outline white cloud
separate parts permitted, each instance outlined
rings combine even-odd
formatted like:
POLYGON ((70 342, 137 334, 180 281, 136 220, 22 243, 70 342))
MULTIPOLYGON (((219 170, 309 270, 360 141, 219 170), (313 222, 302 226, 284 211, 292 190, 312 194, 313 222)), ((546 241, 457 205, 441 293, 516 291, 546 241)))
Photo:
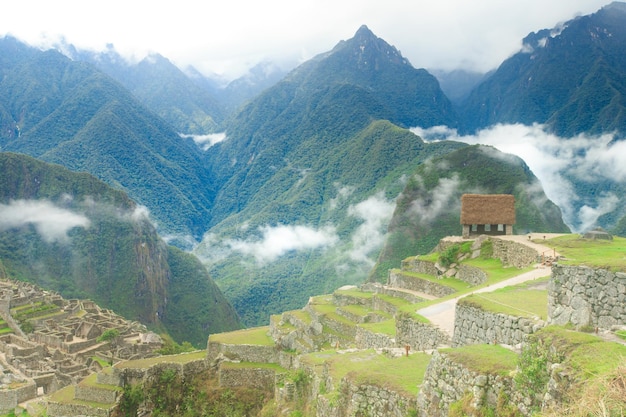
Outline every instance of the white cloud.
POLYGON ((90 224, 89 219, 83 215, 77 214, 69 210, 59 207, 48 201, 42 200, 16 200, 10 202, 8 205, 0 204, 0 231, 3 231, 24 226, 29 224, 33 225, 40 236, 47 242, 65 242, 69 239, 67 233, 72 229, 76 227, 88 228, 90 224))
POLYGON ((389 0, 383 3, 375 0, 313 1, 268 0, 263 2, 248 0, 234 0, 206 5, 190 0, 162 2, 110 0, 106 2, 82 2, 71 0, 22 0, 5 3, 0 18, 0 33, 9 32, 32 43, 52 43, 61 33, 70 42, 84 48, 105 49, 108 43, 113 43, 123 54, 141 56, 151 51, 160 53, 182 66, 192 64, 201 71, 230 75, 239 75, 258 62, 304 60, 331 49, 338 41, 351 37, 361 24, 367 24, 376 34, 397 47, 417 67, 453 69, 461 67, 480 70, 493 69, 509 56, 521 48, 521 41, 529 32, 552 27, 579 14, 592 13, 609 2, 605 0, 514 0, 510 1, 488 0, 473 2, 458 0, 425 0, 417 2, 402 0, 389 0))
POLYGON ((370 267, 374 265, 375 259, 371 258, 372 254, 377 255, 377 251, 381 248, 384 242, 388 224, 392 217, 395 206, 395 201, 390 201, 385 198, 383 193, 380 192, 355 205, 351 205, 348 209, 348 215, 356 217, 364 222, 356 228, 351 238, 352 246, 348 254, 350 259, 357 262, 366 264, 370 267))
MULTIPOLYGON (((275 227, 265 226, 259 228, 261 237, 251 237, 244 239, 229 239, 219 242, 213 235, 213 244, 221 248, 222 253, 226 247, 231 251, 235 251, 247 256, 252 256, 260 264, 274 261, 288 252, 326 248, 334 246, 339 239, 334 228, 330 226, 317 229, 311 227, 299 225, 280 225, 275 227)), ((207 252, 213 251, 213 245, 207 252)))
POLYGON ((183 134, 178 134, 183 138, 191 138, 204 152, 214 145, 227 139, 225 131, 220 133, 216 133, 203 135, 183 134))
POLYGON ((415 198, 411 203, 406 214, 415 219, 423 226, 427 226, 442 213, 460 209, 458 200, 460 180, 456 174, 451 178, 440 178, 437 185, 432 191, 428 193, 428 198, 424 199, 420 198, 415 198))
POLYGON ((426 140, 438 140, 447 139, 469 143, 490 145, 503 152, 515 155, 523 159, 541 183, 547 197, 560 207, 566 224, 575 231, 584 231, 593 226, 599 216, 606 213, 611 207, 615 208, 615 196, 602 194, 596 197, 595 204, 580 204, 581 199, 576 193, 569 178, 574 178, 578 181, 593 184, 603 181, 622 182, 626 181, 626 141, 614 141, 614 134, 595 136, 581 134, 571 138, 563 138, 548 132, 543 125, 537 124, 530 126, 518 124, 496 125, 480 131, 475 135, 460 136, 455 130, 439 127, 432 129, 416 128, 412 130, 426 140))

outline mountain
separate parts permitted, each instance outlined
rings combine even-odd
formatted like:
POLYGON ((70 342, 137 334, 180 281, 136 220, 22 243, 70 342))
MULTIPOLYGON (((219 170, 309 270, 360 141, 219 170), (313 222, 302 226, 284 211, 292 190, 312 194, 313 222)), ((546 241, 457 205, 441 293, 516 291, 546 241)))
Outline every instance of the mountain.
POLYGON ((113 189, 89 174, 72 172, 60 166, 48 164, 25 155, 2 152, 0 156, 0 268, 5 276, 34 283, 44 288, 57 291, 67 298, 87 298, 132 320, 138 320, 156 330, 167 331, 177 342, 188 341, 197 346, 205 346, 208 334, 240 328, 238 316, 197 258, 165 244, 148 219, 144 210, 121 191, 113 189))
POLYGON ((593 14, 576 18, 556 28, 529 34, 523 41, 523 49, 502 63, 493 75, 472 91, 461 111, 465 130, 472 131, 499 123, 547 124, 553 132, 565 137, 571 137, 583 132, 594 134, 616 131, 623 135, 626 131, 626 33, 626 3, 614 2, 593 14))
POLYGON ((136 201, 148 207, 163 233, 199 238, 207 228, 215 191, 199 150, 191 140, 183 140, 167 123, 144 107, 121 85, 87 63, 73 61, 53 50, 43 52, 22 46, 16 47, 15 40, 0 39, 0 48, 11 51, 2 60, 0 87, 0 114, 2 125, 0 144, 3 150, 28 154, 49 162, 59 163, 73 170, 90 172, 109 184, 126 191, 136 201))
POLYGON ((185 134, 206 134, 220 131, 220 127, 225 117, 225 106, 207 89, 202 87, 166 58, 159 54, 151 54, 137 63, 130 62, 119 54, 111 44, 106 52, 98 52, 79 50, 70 45, 57 46, 74 60, 88 62, 96 67, 120 83, 126 88, 146 107, 169 123, 175 131, 185 134))
POLYGON ((523 234, 535 231, 569 233, 569 228, 564 224, 559 208, 546 197, 538 180, 523 161, 518 157, 498 151, 494 148, 480 145, 474 145, 461 148, 445 155, 434 158, 419 166, 411 176, 397 201, 389 226, 387 237, 376 266, 370 275, 369 280, 386 282, 388 269, 398 267, 403 259, 418 254, 425 254, 432 250, 443 237, 461 235, 460 214, 461 195, 467 193, 492 194, 511 194, 515 196, 516 223, 513 234, 523 234))
POLYGON ((451 104, 439 87, 437 80, 426 71, 416 69, 393 47, 374 35, 366 26, 362 26, 350 40, 340 42, 332 51, 318 56, 295 69, 282 80, 245 106, 227 125, 227 134, 230 139, 210 150, 208 155, 209 165, 219 168, 213 171, 221 189, 214 210, 214 224, 247 204, 249 199, 275 171, 288 166, 290 157, 303 158, 309 163, 354 135, 375 120, 387 120, 401 127, 446 125, 454 126, 456 116, 451 104))
POLYGON ((443 124, 455 125, 455 113, 433 76, 423 70, 415 69, 397 50, 362 26, 351 39, 341 42, 332 50, 304 63, 243 107, 227 124, 227 139, 208 149, 206 157, 220 188, 213 209, 213 223, 195 253, 209 265, 211 274, 248 325, 266 323, 270 314, 303 306, 311 295, 327 292, 341 285, 363 282, 376 258, 395 198, 403 188, 403 177, 428 158, 465 145, 453 142, 428 144, 404 128, 415 125, 428 126, 443 124))
POLYGON ((266 89, 271 87, 281 80, 288 73, 281 66, 268 62, 261 62, 252 67, 247 73, 229 82, 223 86, 217 86, 213 88, 212 92, 224 104, 227 115, 231 115, 237 111, 241 105, 254 98, 266 89))
POLYGON ((445 94, 455 105, 459 105, 464 102, 475 87, 490 76, 491 72, 484 73, 473 71, 458 69, 450 71, 438 69, 429 69, 429 72, 437 78, 442 90, 445 94))

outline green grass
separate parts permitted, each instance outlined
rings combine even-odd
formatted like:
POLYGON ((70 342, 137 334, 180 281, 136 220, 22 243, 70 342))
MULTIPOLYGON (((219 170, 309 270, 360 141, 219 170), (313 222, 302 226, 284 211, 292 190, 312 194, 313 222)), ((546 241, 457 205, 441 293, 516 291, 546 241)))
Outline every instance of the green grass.
POLYGON ((618 237, 614 237, 612 241, 604 240, 594 240, 584 239, 576 234, 571 234, 550 239, 539 242, 545 245, 554 248, 562 257, 559 261, 560 264, 573 265, 585 265, 590 267, 608 269, 612 271, 626 271, 626 238, 618 237))
POLYGON ((498 345, 469 345, 464 347, 440 349, 440 351, 449 356, 452 360, 465 366, 471 370, 484 374, 507 376, 516 369, 517 360, 518 354, 498 345))
POLYGON ((547 278, 540 279, 527 282, 517 286, 510 286, 488 293, 478 293, 469 295, 458 301, 462 304, 473 305, 487 311, 515 316, 531 318, 539 318, 543 320, 547 320, 547 290, 530 289, 534 284, 546 282, 547 278))
POLYGON ((339 290, 335 291, 335 294, 340 295, 348 296, 356 298, 368 299, 372 298, 374 294, 370 292, 366 292, 355 289, 353 290, 339 290))
POLYGON ((618 336, 618 337, 624 340, 626 340, 626 330, 619 330, 614 333, 618 336))
POLYGON ((565 363, 578 372, 581 377, 586 378, 606 374, 614 370, 621 364, 626 363, 626 346, 618 343, 605 341, 599 337, 592 334, 571 330, 557 326, 548 326, 539 331, 536 336, 541 339, 545 346, 551 346, 559 352, 565 357, 565 363))
POLYGON ((241 344, 265 346, 271 346, 275 344, 274 340, 269 335, 269 326, 265 326, 261 327, 258 327, 236 331, 223 333, 213 334, 209 336, 209 342, 217 342, 225 344, 232 344, 234 345, 241 344))
POLYGON ((380 322, 359 324, 358 326, 363 328, 373 333, 386 334, 384 335, 395 336, 396 334, 396 319, 391 319, 383 321, 380 322))
POLYGON ((183 364, 189 362, 206 358, 206 350, 199 350, 194 352, 171 355, 167 355, 150 358, 125 361, 115 365, 114 367, 119 369, 132 368, 136 368, 145 369, 160 363, 179 363, 183 364))
POLYGON ((285 373, 288 371, 278 364, 268 363, 246 362, 234 362, 224 361, 220 366, 226 369, 264 369, 273 370, 279 373, 285 373))
POLYGON ((300 359, 305 363, 323 368, 319 365, 326 365, 336 387, 344 376, 360 384, 371 384, 406 393, 410 395, 417 395, 419 386, 422 381, 431 356, 423 353, 412 354, 408 357, 403 356, 394 358, 377 353, 373 350, 364 350, 355 352, 342 354, 332 351, 324 351, 303 355, 300 359))
POLYGON ((462 291, 471 288, 469 284, 463 281, 453 278, 443 277, 445 278, 438 278, 430 275, 409 271, 403 271, 399 270, 393 270, 397 273, 407 276, 420 279, 431 282, 454 289, 456 291, 462 291))

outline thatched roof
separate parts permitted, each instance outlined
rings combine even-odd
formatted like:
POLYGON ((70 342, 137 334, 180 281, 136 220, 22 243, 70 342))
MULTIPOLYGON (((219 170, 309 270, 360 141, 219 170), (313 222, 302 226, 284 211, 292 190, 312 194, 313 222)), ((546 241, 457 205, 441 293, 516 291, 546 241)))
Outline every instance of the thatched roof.
POLYGON ((515 199, 513 195, 505 194, 464 194, 461 198, 461 224, 515 224, 515 199))

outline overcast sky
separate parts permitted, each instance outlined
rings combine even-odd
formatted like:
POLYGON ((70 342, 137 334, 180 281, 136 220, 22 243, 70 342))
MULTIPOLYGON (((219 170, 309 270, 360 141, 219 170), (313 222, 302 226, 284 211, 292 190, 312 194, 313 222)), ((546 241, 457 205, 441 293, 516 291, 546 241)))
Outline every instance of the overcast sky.
POLYGON ((418 68, 447 69, 463 68, 484 71, 490 70, 519 49, 521 39, 531 32, 555 26, 578 15, 593 13, 611 1, 605 0, 396 0, 243 0, 203 1, 181 0, 174 1, 114 0, 101 1, 43 0, 3 1, 0 17, 0 34, 11 34, 32 44, 41 44, 42 38, 52 41, 63 35, 67 41, 83 48, 102 49, 110 42, 122 53, 143 57, 147 51, 160 53, 180 66, 191 64, 204 73, 212 72, 230 77, 241 74, 245 69, 262 60, 300 62, 331 49, 339 40, 350 39, 361 25, 365 24, 377 35, 396 47, 418 68))

